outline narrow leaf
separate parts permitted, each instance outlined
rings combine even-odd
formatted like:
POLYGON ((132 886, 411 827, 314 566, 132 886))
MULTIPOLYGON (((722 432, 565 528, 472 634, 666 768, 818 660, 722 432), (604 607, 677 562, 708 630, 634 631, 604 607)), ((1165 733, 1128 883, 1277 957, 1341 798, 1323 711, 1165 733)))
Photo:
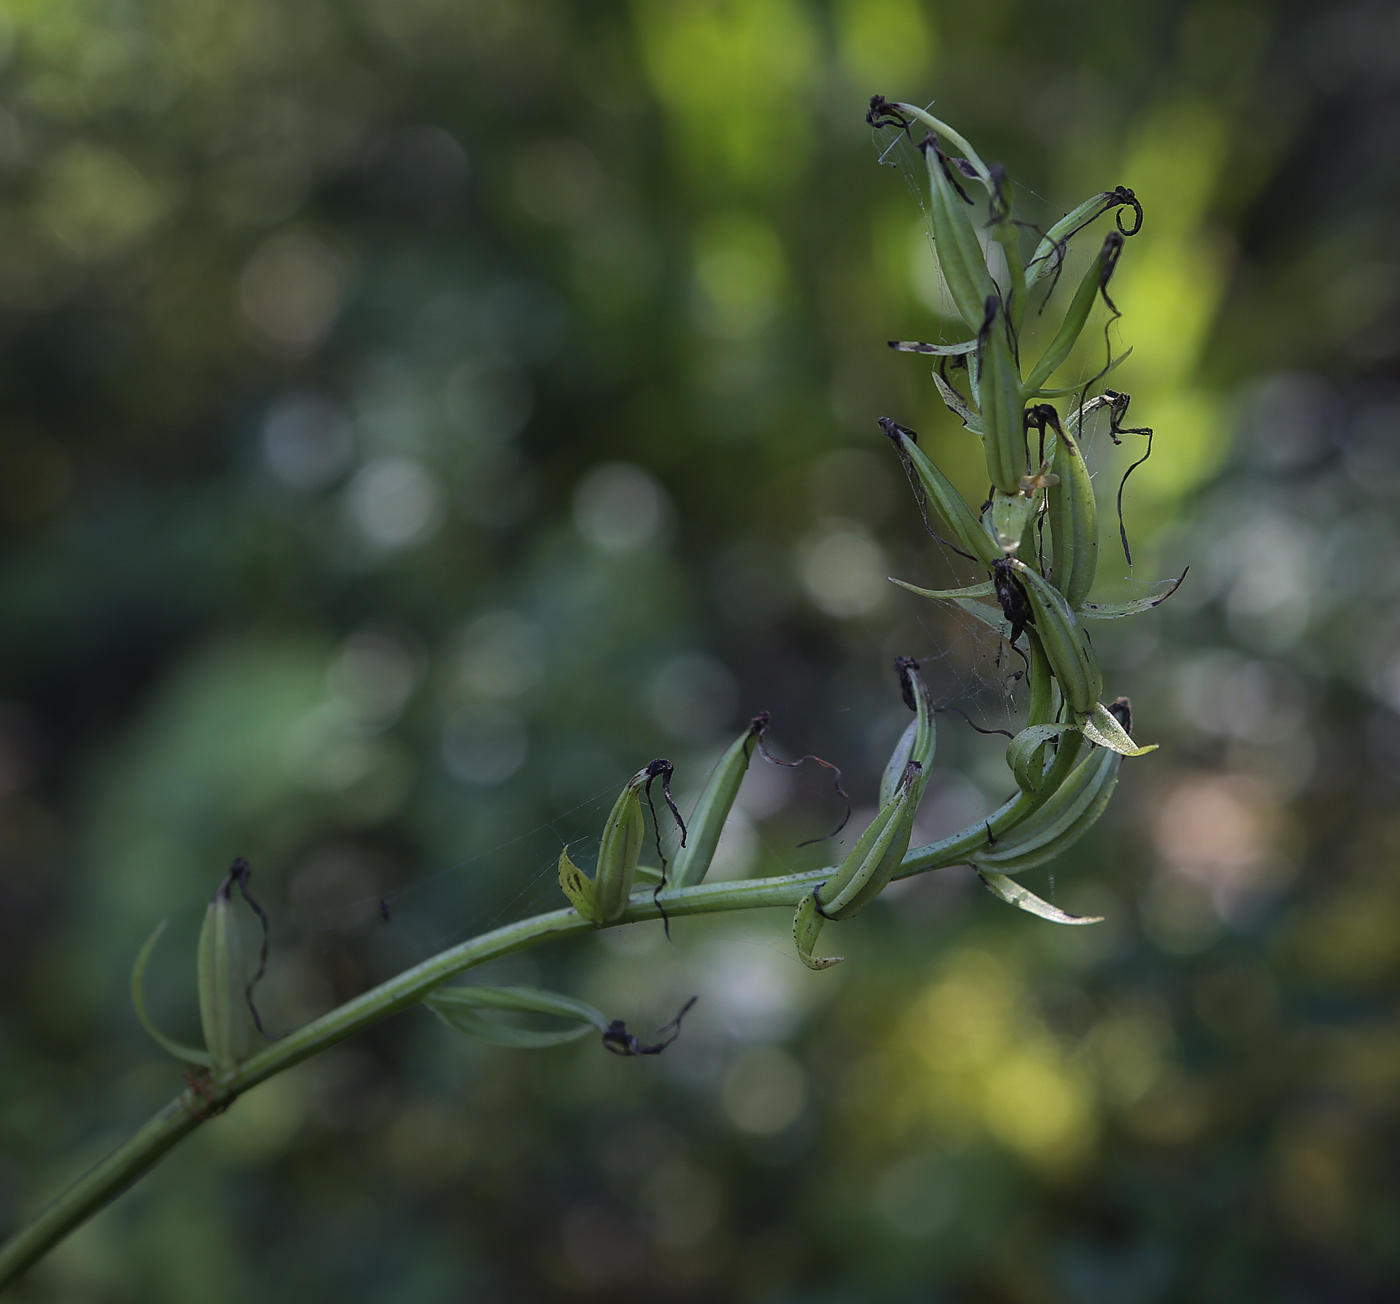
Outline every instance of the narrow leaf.
POLYGON ((156 1028, 147 1011, 144 999, 144 978, 146 969, 155 947, 167 926, 168 921, 162 921, 149 937, 139 952, 132 969, 130 981, 131 996, 138 1019, 145 1030, 156 1043, 177 1059, 189 1063, 211 1067, 211 1056, 207 1051, 194 1048, 168 1037, 156 1028))
POLYGON ((962 588, 945 590, 929 590, 892 577, 892 582, 914 593, 931 599, 946 600, 957 600, 989 597, 994 595, 994 585, 992 580, 962 588))
POLYGON ((978 870, 979 876, 990 892, 1003 901, 1027 912, 1052 922, 1069 925, 1084 925, 1102 922, 1104 917, 1074 916, 1059 909, 1030 892, 1007 876, 993 872, 978 870))
POLYGON ((1169 582, 1170 587, 1158 593, 1147 597, 1124 602, 1103 604, 1085 603, 1077 608, 1077 614, 1083 618, 1094 619, 1115 619, 1141 613, 1152 609, 1163 603, 1175 593, 1184 580, 1188 570, 1184 570, 1181 576, 1175 580, 1169 582))
POLYGON ((593 1031, 606 1032, 609 1025, 605 1017, 591 1005, 573 998, 526 986, 458 987, 436 989, 424 998, 424 1004, 450 1027, 490 1044, 512 1048, 542 1048, 578 1039, 593 1031), (562 1018, 581 1026, 557 1030, 543 1030, 520 1027, 486 1016, 483 1010, 536 1014, 562 1018))
POLYGON ((1093 711, 1081 721, 1082 731, 1091 741, 1120 755, 1132 757, 1146 754, 1156 750, 1158 745, 1138 746, 1116 718, 1102 703, 1097 703, 1093 711))
POLYGON ((948 408, 963 421, 965 428, 979 435, 984 433, 980 417, 967 403, 958 391, 946 381, 936 368, 932 373, 932 377, 943 401, 948 408))

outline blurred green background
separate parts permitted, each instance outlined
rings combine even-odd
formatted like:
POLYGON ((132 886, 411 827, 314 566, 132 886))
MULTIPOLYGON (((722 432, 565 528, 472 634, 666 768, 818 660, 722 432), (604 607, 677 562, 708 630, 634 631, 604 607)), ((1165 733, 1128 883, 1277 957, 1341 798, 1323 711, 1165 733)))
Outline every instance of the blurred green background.
MULTIPOLYGON (((467 1044, 424 1014, 407 1014, 255 1091, 32 1272, 13 1298, 49 1302, 937 1301, 951 1304, 1385 1301, 1400 1295, 1400 815, 1400 583, 1393 574, 1400 482, 1400 8, 1388 3, 819 0, 127 0, 9 0, 0 39, 0 1224, 11 1226, 172 1095, 181 1072, 143 1037, 124 990, 132 956, 160 918, 173 923, 148 976, 152 1008, 170 1032, 195 1036, 192 949, 204 902, 233 855, 247 855, 275 929, 264 1016, 285 1029, 453 941, 558 901, 552 865, 565 840, 586 860, 619 783, 654 754, 674 758, 682 795, 754 711, 774 712, 773 747, 840 763, 859 812, 906 715, 888 666, 897 652, 921 657, 938 698, 994 728, 1015 719, 1015 688, 978 632, 885 582, 949 580, 874 419, 909 423, 974 496, 980 455, 894 338, 953 338, 907 156, 862 120, 870 93, 927 102, 1012 173, 1021 216, 1044 227, 1093 191, 1129 184, 1148 210, 1115 281, 1134 417, 1159 439, 1126 493, 1134 572, 1105 539, 1102 593, 1193 568, 1172 603, 1098 635, 1110 693, 1132 694, 1138 737, 1163 749, 1126 765, 1111 815, 1075 853, 1027 886, 1105 924, 1064 930, 1005 908, 956 870, 900 887, 838 934, 846 965, 813 975, 796 963, 782 911, 632 929, 496 964, 482 978, 558 985, 647 1031, 699 994, 680 1041, 656 1060, 615 1060, 593 1041, 531 1054, 467 1044)), ((824 774, 755 765, 716 872, 733 877, 821 865, 831 845, 796 849, 840 814, 824 774)), ((976 818, 1010 788, 1001 747, 949 715, 920 830, 931 838, 976 818)), ((1090 447, 1105 487, 1141 447, 1090 447)))

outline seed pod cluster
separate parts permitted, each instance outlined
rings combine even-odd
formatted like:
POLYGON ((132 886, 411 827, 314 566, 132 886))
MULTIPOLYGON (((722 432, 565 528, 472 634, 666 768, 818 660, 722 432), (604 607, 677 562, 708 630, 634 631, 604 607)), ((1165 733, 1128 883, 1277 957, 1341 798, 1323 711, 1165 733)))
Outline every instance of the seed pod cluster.
MULTIPOLYGON (((1125 701, 1103 705, 1104 677, 1087 628, 1091 621, 1134 614, 1162 602, 1175 588, 1127 603, 1090 603, 1099 557, 1099 521, 1094 486, 1084 455, 1083 436, 1095 413, 1108 415, 1111 439, 1130 432, 1121 427, 1127 396, 1094 388, 1119 360, 1106 350, 1099 374, 1060 391, 1050 387, 1071 364, 1092 372, 1095 310, 1101 301, 1111 321, 1119 315, 1108 289, 1128 238, 1141 229, 1144 211, 1131 190, 1121 187, 1095 195, 1049 229, 1025 258, 1022 223, 1012 214, 1012 190, 1000 165, 983 163, 966 141, 922 109, 875 98, 870 120, 875 126, 925 124, 934 248, 954 306, 973 339, 936 345, 896 344, 901 351, 933 354, 935 383, 946 406, 982 443, 991 492, 980 514, 967 503, 909 429, 886 417, 880 422, 905 464, 931 534, 982 569, 985 579, 953 589, 911 589, 934 601, 955 603, 994 629, 1025 657, 1029 695, 1027 724, 1007 750, 1018 793, 979 827, 906 854, 906 869, 960 857, 976 865, 995 894, 1034 913, 1054 918, 1055 909, 1001 880, 1063 851, 1098 818, 1116 782, 1120 759, 1153 750, 1133 742, 1125 701), (1053 308, 1071 241, 1108 213, 1116 216, 1060 312, 1053 308), (1047 343, 1033 351, 1029 327, 1048 319, 1047 343), (1069 396, 1073 408, 1063 416, 1050 399, 1069 396), (973 267, 973 241, 990 252, 973 267)), ((889 830, 879 820, 897 807, 896 770, 911 748, 906 737, 886 773, 880 814, 860 851, 874 855, 889 830)), ((835 913, 829 885, 798 916, 799 943, 835 913)))

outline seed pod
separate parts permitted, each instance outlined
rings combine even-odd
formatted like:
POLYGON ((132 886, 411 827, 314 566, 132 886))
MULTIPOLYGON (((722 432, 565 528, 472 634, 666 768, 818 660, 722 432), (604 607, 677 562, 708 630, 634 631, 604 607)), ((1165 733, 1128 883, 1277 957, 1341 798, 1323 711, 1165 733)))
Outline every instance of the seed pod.
POLYGON ((1024 406, 1018 366, 1014 357, 1009 321, 1001 302, 993 295, 986 298, 979 336, 980 374, 978 392, 983 424, 984 448, 989 476, 993 486, 1004 494, 1016 497, 1021 491, 1021 480, 1028 470, 1024 406))
POLYGON ((906 701, 916 709, 915 731, 908 757, 894 789, 839 868, 834 878, 816 891, 820 911, 829 919, 846 919, 856 914, 882 891, 901 864, 908 848, 914 821, 936 750, 936 727, 927 689, 918 673, 918 664, 908 657, 896 661, 906 701))
POLYGON ((723 828, 733 806, 753 752, 768 722, 766 713, 755 718, 745 732, 728 749, 714 768, 689 819, 686 844, 677 854, 668 876, 671 885, 680 889, 702 882, 712 862, 723 828))
POLYGON ((1048 489, 1048 522, 1051 536, 1053 564, 1050 581, 1064 596, 1071 610, 1078 611, 1091 589, 1096 573, 1099 542, 1096 501, 1092 481, 1075 437, 1066 429, 1057 432, 1053 463, 1059 481, 1048 489))
POLYGON ((992 236, 1002 248, 1006 261, 1008 279, 1005 289, 1005 301, 1013 332, 1019 333, 1028 302, 1028 291, 1025 269, 1020 250, 1020 229, 1012 217, 1012 204, 1008 194, 1008 181, 1005 170, 1000 164, 993 164, 990 169, 992 185, 991 216, 992 236))
POLYGON ((852 917, 883 891, 901 864, 909 846, 915 813, 924 788, 924 773, 918 762, 911 760, 894 798, 872 822, 840 867, 834 881, 817 892, 818 901, 826 918, 840 920, 852 917))
POLYGON ((1116 219, 1119 233, 1125 236, 1135 235, 1141 228, 1143 217, 1142 208, 1131 189, 1121 186, 1110 192, 1103 192, 1090 198, 1050 228, 1039 243, 1027 268, 1028 288, 1032 288, 1043 276, 1057 274, 1061 266, 1064 245, 1071 237, 1097 218, 1112 209, 1131 206, 1135 212, 1135 224, 1130 228, 1123 226, 1121 216, 1116 219))
POLYGON ((213 1071, 218 1074, 234 1069, 247 1054, 251 1039, 252 1025, 247 995, 249 978, 232 894, 241 867, 246 873, 246 863, 240 860, 220 884, 207 908, 199 940, 197 955, 198 996, 204 1037, 213 1071))
POLYGON ((633 776, 624 787, 607 819, 600 842, 596 874, 593 882, 598 914, 602 923, 612 923, 624 913, 632 888, 645 834, 645 825, 641 804, 641 789, 656 772, 654 762, 633 776))
POLYGON ((994 489, 988 514, 992 533, 1000 549, 1007 555, 1016 555, 1024 543, 1033 538, 1031 532, 1038 498, 1021 492, 1010 495, 994 489))
POLYGON ((974 865, 1004 873, 1015 873, 1045 863, 1073 845, 1097 820, 1106 806, 1116 783, 1121 757, 1116 753, 1095 747, 1074 769, 1049 797, 1005 836, 973 852, 968 858, 974 865))
POLYGON ((1102 688, 1102 674, 1091 646, 1062 594, 1032 568, 1014 559, 1007 559, 1006 563, 1020 580, 1034 616, 1033 623, 1062 692, 1077 717, 1082 717, 1093 711, 1102 688))
POLYGON ((1052 671, 1039 638, 1033 631, 1028 631, 1028 640, 1030 668, 1028 678, 1029 687, 1028 720, 1030 725, 1045 724, 1053 721, 1056 713, 1055 684, 1052 671))
POLYGON ((1020 790, 990 815, 945 838, 910 850, 896 873, 897 877, 968 862, 970 857, 1003 838, 1044 805, 1074 771, 1085 742, 1082 733, 1075 731, 1062 736, 1055 755, 1037 790, 1020 790))
POLYGON ((878 797, 879 805, 883 807, 892 801, 908 766, 919 726, 919 720, 911 720, 899 739, 883 772, 878 797))
POLYGON ((1039 790, 1045 778, 1043 755, 1046 744, 1063 734, 1077 729, 1077 725, 1058 723, 1032 724, 1019 732, 1008 746, 1006 756, 1007 765, 1012 771, 1018 785, 1023 790, 1033 792, 1039 790))
POLYGON ((933 503, 959 545, 976 559, 989 566, 1002 556, 1001 550, 983 527, 965 499, 918 445, 913 432, 888 418, 881 418, 879 424, 895 445, 908 468, 912 470, 922 490, 933 503))
POLYGON ((931 184, 930 214, 939 266, 955 306, 969 327, 977 329, 984 315, 984 305, 992 287, 984 255, 969 215, 968 204, 949 173, 950 161, 940 148, 935 137, 930 134, 923 145, 931 184))
POLYGON ((1106 294, 1106 287, 1114 272, 1124 244, 1124 237, 1116 231, 1108 233, 1098 254, 1084 275, 1067 310, 1060 329, 1032 370, 1026 381, 1025 389, 1028 395, 1036 393, 1068 358, 1086 323, 1096 298, 1101 293, 1106 294))
POLYGON ((936 753, 936 720, 927 687, 920 676, 918 663, 913 658, 901 657, 896 659, 895 668, 899 676, 905 704, 916 713, 901 736, 882 775, 878 801, 881 809, 893 801, 911 761, 917 762, 926 777, 931 769, 936 753))

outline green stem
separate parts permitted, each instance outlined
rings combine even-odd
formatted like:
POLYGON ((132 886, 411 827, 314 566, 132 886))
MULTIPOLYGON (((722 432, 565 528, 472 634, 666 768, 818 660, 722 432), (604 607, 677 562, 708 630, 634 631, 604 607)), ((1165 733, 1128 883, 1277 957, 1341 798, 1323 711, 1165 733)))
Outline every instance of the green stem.
MULTIPOLYGON (((12 1282, 58 1242, 131 1185, 200 1124, 228 1107, 241 1093, 388 1016, 419 1003, 430 990, 463 971, 549 939, 589 932, 595 927, 571 909, 562 909, 510 924, 439 953, 304 1026, 245 1061, 237 1070, 200 1081, 169 1102, 134 1136, 81 1177, 0 1248, 0 1290, 12 1282)), ((648 896, 638 898, 617 923, 624 924, 659 918, 663 906, 670 917, 762 907, 794 906, 829 870, 749 881, 704 884, 663 893, 659 905, 648 896)))
MULTIPOLYGON (((243 1092, 393 1014, 418 1004, 429 991, 463 971, 550 939, 590 932, 596 927, 571 909, 561 909, 510 924, 440 952, 284 1037, 229 1072, 195 1080, 128 1141, 76 1181, 0 1248, 0 1289, 4 1289, 62 1239, 134 1183, 166 1153, 203 1122, 228 1108, 243 1092)), ((794 908, 808 891, 824 882, 833 871, 825 868, 805 873, 736 882, 717 882, 666 891, 656 900, 640 893, 614 926, 668 917, 770 907, 794 908)), ((954 837, 908 852, 897 878, 956 864, 986 836, 980 823, 954 837)))

